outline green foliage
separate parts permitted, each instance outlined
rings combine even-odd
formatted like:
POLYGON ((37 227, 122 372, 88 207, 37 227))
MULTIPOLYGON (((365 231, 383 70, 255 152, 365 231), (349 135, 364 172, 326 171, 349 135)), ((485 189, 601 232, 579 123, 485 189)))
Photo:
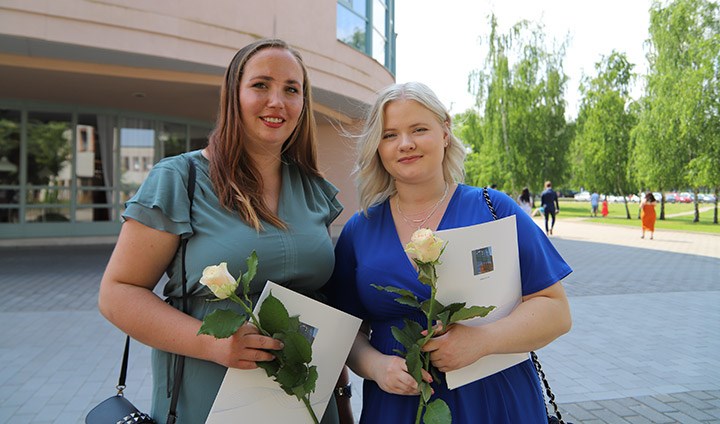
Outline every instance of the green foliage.
POLYGON ((630 108, 631 100, 628 91, 634 77, 632 70, 634 65, 628 62, 625 54, 613 51, 609 56, 604 58, 594 66, 598 75, 591 78, 586 76, 581 85, 582 99, 578 119, 576 136, 571 147, 573 160, 572 165, 574 177, 591 190, 622 195, 636 191, 629 178, 630 160, 630 133, 635 124, 636 119, 630 108))
POLYGON ((282 303, 270 293, 264 301, 259 309, 258 316, 259 320, 262 324, 263 328, 267 333, 272 335, 285 332, 289 327, 290 318, 286 309, 282 303))
POLYGON ((303 402, 315 423, 319 423, 310 403, 309 396, 315 389, 318 376, 316 366, 309 365, 312 359, 312 349, 310 341, 299 331, 300 321, 299 316, 291 316, 281 301, 269 293, 259 308, 257 316, 254 315, 252 302, 249 297, 250 290, 249 286, 257 271, 258 259, 254 250, 246 261, 248 271, 237 278, 243 289, 243 299, 234 294, 228 298, 244 308, 245 314, 239 314, 231 310, 218 309, 205 317, 198 334, 205 334, 220 338, 230 337, 249 319, 258 329, 261 334, 281 340, 284 345, 281 350, 271 351, 276 357, 271 361, 260 361, 256 364, 265 371, 268 377, 273 378, 288 395, 295 396, 303 402))
POLYGON ((635 178, 640 186, 664 189, 689 186, 695 189, 704 186, 716 189, 720 186, 720 172, 717 165, 720 161, 720 80, 720 16, 718 3, 707 0, 677 0, 669 3, 654 2, 650 10, 650 34, 648 59, 649 63, 646 92, 640 110, 639 122, 633 133, 633 155, 636 165, 635 178))
POLYGON ((466 162, 466 172, 469 183, 481 186, 495 183, 504 191, 518 193, 525 185, 538 193, 545 179, 550 179, 560 186, 565 177, 566 159, 571 134, 565 121, 565 110, 563 92, 567 78, 562 70, 565 42, 555 51, 547 51, 543 26, 523 21, 514 25, 506 35, 498 33, 495 15, 490 17, 490 34, 487 40, 489 52, 486 58, 484 68, 470 75, 470 87, 477 100, 480 116, 471 117, 472 110, 456 117, 460 122, 459 135, 473 150, 466 162))
POLYGON ((423 419, 423 424, 439 424, 446 423, 451 421, 451 412, 448 406, 444 401, 440 399, 436 399, 428 404, 423 419))
POLYGON ((232 310, 218 309, 207 315, 204 319, 198 334, 212 335, 217 338, 227 338, 233 335, 247 320, 247 316, 245 315, 239 314, 232 310))
POLYGON ((439 372, 430 364, 430 354, 422 351, 422 347, 437 333, 433 324, 439 322, 443 323, 443 331, 456 322, 477 317, 484 317, 493 310, 496 306, 482 307, 476 306, 466 307, 464 303, 453 303, 447 306, 436 300, 437 285, 437 277, 436 266, 440 261, 424 262, 414 259, 418 267, 418 280, 431 288, 431 298, 420 302, 413 292, 395 287, 372 284, 377 290, 399 295, 394 300, 400 304, 412 307, 423 312, 428 324, 427 328, 423 328, 419 323, 405 318, 403 329, 394 326, 390 328, 393 336, 403 347, 404 351, 394 351, 399 355, 404 357, 409 374, 414 378, 418 385, 421 394, 415 423, 419 423, 422 415, 424 423, 448 424, 452 422, 451 414, 445 402, 439 399, 429 402, 432 396, 432 386, 422 379, 422 369, 428 371, 433 377, 433 381, 439 381, 439 372))

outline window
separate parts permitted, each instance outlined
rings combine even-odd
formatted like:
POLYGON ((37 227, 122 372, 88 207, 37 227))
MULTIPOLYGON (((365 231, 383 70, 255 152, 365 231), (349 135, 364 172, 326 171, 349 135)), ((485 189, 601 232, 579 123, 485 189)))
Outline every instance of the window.
POLYGON ((394 0, 338 0, 337 7, 337 39, 371 56, 391 71, 395 72, 395 61, 394 6, 394 0))

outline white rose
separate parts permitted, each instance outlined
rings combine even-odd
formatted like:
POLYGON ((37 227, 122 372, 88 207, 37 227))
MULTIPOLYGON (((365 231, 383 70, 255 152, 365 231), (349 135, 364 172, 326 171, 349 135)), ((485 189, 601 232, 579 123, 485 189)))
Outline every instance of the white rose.
POLYGON ((437 261, 443 249, 444 241, 435 235, 430 229, 423 228, 414 232, 409 243, 405 246, 405 252, 419 261, 425 263, 429 263, 437 261))
POLYGON ((231 275, 227 269, 227 263, 223 262, 218 265, 208 266, 203 270, 203 274, 199 282, 206 286, 220 299, 226 299, 233 293, 234 293, 238 285, 237 280, 231 275))

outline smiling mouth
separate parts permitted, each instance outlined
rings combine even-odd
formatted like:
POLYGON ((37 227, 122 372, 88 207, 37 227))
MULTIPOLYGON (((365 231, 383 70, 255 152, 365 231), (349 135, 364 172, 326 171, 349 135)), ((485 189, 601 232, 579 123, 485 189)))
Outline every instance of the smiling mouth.
POLYGON ((398 162, 406 162, 411 161, 417 159, 418 159, 422 156, 411 156, 409 157, 404 157, 398 160, 398 162))
POLYGON ((266 122, 276 124, 283 123, 285 120, 281 118, 271 117, 261 117, 262 120, 266 122))

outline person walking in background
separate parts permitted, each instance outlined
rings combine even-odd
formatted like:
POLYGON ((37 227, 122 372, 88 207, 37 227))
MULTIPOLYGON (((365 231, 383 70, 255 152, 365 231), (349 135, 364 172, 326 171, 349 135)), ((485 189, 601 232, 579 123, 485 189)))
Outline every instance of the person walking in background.
POLYGON ((609 213, 609 209, 608 204, 607 195, 605 195, 602 204, 602 208, 601 213, 603 217, 607 217, 609 213))
POLYGON ((557 213, 560 211, 559 204, 558 195, 552 188, 552 184, 549 180, 545 182, 545 189, 541 195, 541 206, 543 207, 545 219, 545 227, 547 235, 552 235, 557 213))
POLYGON ((647 192, 644 197, 641 201, 640 207, 641 213, 642 233, 641 238, 644 239, 646 230, 650 232, 650 239, 653 239, 654 233, 654 229, 656 218, 655 206, 657 203, 655 198, 652 192, 647 192))
POLYGON ((524 187, 517 201, 521 209, 527 213, 532 216, 534 205, 534 203, 531 197, 528 187, 524 187))
MULTIPOLYGON (((462 368, 489 354, 530 351, 542 347, 569 330, 571 325, 570 310, 561 280, 572 271, 532 219, 522 211, 514 200, 502 192, 462 184, 465 148, 452 132, 452 118, 435 94, 422 83, 393 84, 382 91, 369 111, 357 143, 358 151, 355 171, 360 199, 360 211, 354 214, 344 227, 336 245, 336 262, 333 275, 327 287, 331 304, 365 320, 348 358, 348 366, 364 379, 361 424, 393 424, 414 422, 418 407, 418 386, 398 351, 404 347, 393 337, 391 329, 403 327, 403 319, 408 318, 426 327, 424 313, 395 301, 396 295, 378 290, 372 286, 379 283, 405 288, 423 301, 430 298, 430 288, 418 281, 418 270, 403 249, 419 227, 434 230, 457 228, 492 221, 491 203, 499 218, 515 215, 521 272, 522 301, 508 316, 478 328, 456 322, 441 335, 431 338, 423 348, 441 373, 462 368)), ((454 423, 533 424, 547 423, 541 384, 530 359, 497 373, 453 390, 449 389, 441 374, 436 382, 427 372, 422 374, 425 381, 432 383, 433 396, 447 402, 454 423)))
MULTIPOLYGON (((258 362, 275 359, 270 350, 282 348, 281 340, 260 335, 256 326, 245 323, 230 338, 220 339, 198 333, 204 317, 218 308, 243 309, 228 299, 210 302, 212 292, 199 282, 205 267, 224 262, 233 274, 245 269, 245 259, 255 250, 259 258, 256 277, 251 283, 251 298, 255 302, 268 279, 314 298, 331 275, 334 262, 333 244, 327 228, 342 211, 335 187, 321 176, 317 164, 317 142, 310 82, 302 57, 283 40, 259 40, 239 50, 228 66, 221 89, 218 118, 206 148, 164 159, 156 164, 135 195, 126 204, 121 232, 100 284, 99 310, 107 319, 136 340, 152 347, 153 388, 151 414, 157 423, 166 422, 173 385, 176 354, 186 357, 177 408, 178 424, 204 423, 228 368, 255 369, 258 362), (188 312, 182 313, 183 274, 181 240, 188 238, 186 260, 188 312), (187 195, 189 168, 188 159, 193 161, 197 170, 192 210, 187 195), (167 302, 153 292, 164 272, 170 277, 163 290, 167 302)), ((335 401, 331 400, 321 423, 337 424, 339 420, 335 401)))
POLYGON ((591 209, 591 216, 596 217, 597 215, 599 203, 599 194, 595 191, 593 191, 590 197, 591 209))

